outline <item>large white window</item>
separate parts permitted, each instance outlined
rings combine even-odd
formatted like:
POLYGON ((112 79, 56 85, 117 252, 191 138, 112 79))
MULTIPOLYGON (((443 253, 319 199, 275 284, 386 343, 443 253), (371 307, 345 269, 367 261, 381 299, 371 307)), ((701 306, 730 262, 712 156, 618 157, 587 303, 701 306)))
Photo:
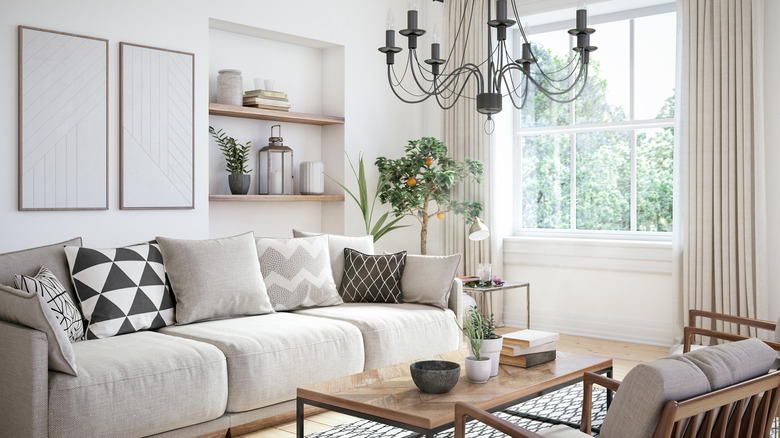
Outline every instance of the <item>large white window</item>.
MULTIPOLYGON (((592 18, 591 23, 597 30, 591 41, 600 48, 592 53, 587 87, 573 104, 556 104, 540 93, 530 93, 524 108, 515 114, 515 234, 553 233, 578 235, 616 233, 626 236, 663 236, 672 231, 674 122, 675 42, 676 16, 673 5, 592 18)), ((566 69, 574 40, 565 33, 571 22, 531 28, 529 39, 540 62, 566 69)))

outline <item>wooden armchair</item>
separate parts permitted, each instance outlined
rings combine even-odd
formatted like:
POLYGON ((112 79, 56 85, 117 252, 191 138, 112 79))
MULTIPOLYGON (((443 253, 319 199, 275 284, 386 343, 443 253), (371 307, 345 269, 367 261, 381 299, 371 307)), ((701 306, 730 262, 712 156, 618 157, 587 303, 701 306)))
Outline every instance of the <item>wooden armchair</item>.
POLYGON ((589 437, 591 412, 590 399, 593 383, 618 390, 602 426, 600 436, 604 438, 739 437, 768 437, 774 412, 780 403, 780 371, 767 373, 777 353, 757 338, 711 347, 683 356, 665 358, 633 368, 622 383, 594 374, 586 374, 582 425, 579 431, 563 426, 555 426, 537 433, 531 432, 470 405, 458 402, 455 406, 455 438, 465 438, 466 417, 471 417, 513 437, 542 438, 589 437))
POLYGON ((703 323, 703 319, 707 319, 732 323, 744 326, 767 330, 775 332, 775 339, 771 340, 764 340, 765 343, 777 351, 780 351, 780 334, 777 329, 777 324, 773 322, 701 310, 689 309, 689 326, 684 327, 684 336, 683 353, 691 351, 693 339, 696 334, 729 341, 737 341, 749 338, 748 337, 731 333, 704 328, 696 324, 703 323))

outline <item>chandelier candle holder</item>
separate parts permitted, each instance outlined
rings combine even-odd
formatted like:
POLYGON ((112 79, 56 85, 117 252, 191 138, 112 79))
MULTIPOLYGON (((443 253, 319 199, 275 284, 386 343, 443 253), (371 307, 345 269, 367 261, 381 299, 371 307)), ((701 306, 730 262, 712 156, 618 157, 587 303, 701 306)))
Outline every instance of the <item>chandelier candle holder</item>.
POLYGON ((289 195, 293 194, 293 151, 290 147, 283 145, 283 139, 281 136, 281 125, 273 125, 271 128, 271 136, 269 139, 269 145, 260 149, 258 155, 258 167, 259 171, 258 186, 258 193, 262 195, 289 195), (274 128, 278 128, 278 136, 273 135, 274 128))
POLYGON ((410 0, 407 15, 407 27, 398 32, 407 38, 408 56, 400 79, 395 70, 395 55, 403 50, 396 46, 393 10, 388 11, 385 46, 378 48, 386 57, 388 81, 394 94, 404 103, 419 103, 434 97, 442 109, 451 109, 461 97, 475 100, 477 112, 487 115, 486 125, 492 122, 491 115, 501 112, 504 98, 509 97, 515 109, 523 108, 531 85, 555 102, 570 103, 577 99, 587 84, 589 56, 598 47, 590 45, 590 36, 596 31, 588 26, 584 0, 579 0, 575 28, 567 32, 577 40, 573 56, 566 68, 548 72, 541 66, 523 29, 515 0, 466 0, 455 35, 447 58, 441 57, 441 43, 435 26, 431 46, 431 57, 420 63, 417 48, 419 39, 427 31, 418 27, 417 0, 410 0), (483 29, 472 29, 472 14, 475 8, 487 7, 487 58, 483 60, 456 59, 459 54, 466 54, 470 34, 482 34, 483 29), (516 25, 522 38, 521 57, 515 59, 506 45, 507 30, 516 25), (475 84, 466 91, 468 83, 473 80, 475 84), (470 95, 476 89, 476 95, 470 95))

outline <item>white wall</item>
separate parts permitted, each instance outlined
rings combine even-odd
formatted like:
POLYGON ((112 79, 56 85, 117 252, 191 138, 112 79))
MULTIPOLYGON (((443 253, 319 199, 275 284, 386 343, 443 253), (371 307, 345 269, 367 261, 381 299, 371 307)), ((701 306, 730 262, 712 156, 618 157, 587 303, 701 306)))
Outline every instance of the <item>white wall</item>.
MULTIPOLYGON (((343 58, 343 102, 303 102, 301 108, 319 105, 323 112, 343 112, 347 122, 341 132, 325 128, 319 133, 312 133, 303 128, 290 133, 289 145, 302 147, 300 156, 315 159, 317 152, 304 147, 308 138, 317 137, 318 141, 343 143, 347 154, 354 159, 363 151, 369 164, 378 156, 400 154, 406 140, 432 134, 424 126, 433 119, 424 114, 424 107, 403 104, 394 97, 388 88, 383 57, 376 49, 381 45, 387 8, 392 5, 399 21, 407 3, 402 0, 382 0, 369 2, 301 0, 293 2, 265 0, 195 1, 157 0, 73 0, 54 2, 43 0, 3 0, 0 21, 0 93, 4 97, 0 104, 0 148, 0 253, 79 236, 90 246, 113 246, 133 243, 161 235, 189 238, 205 238, 257 226, 269 229, 268 235, 280 235, 293 226, 343 228, 346 233, 360 234, 363 227, 358 210, 350 201, 322 207, 323 220, 309 207, 284 205, 285 214, 255 218, 256 206, 214 208, 208 203, 209 174, 221 165, 214 162, 208 135, 210 83, 215 80, 210 67, 210 58, 229 54, 211 53, 209 23, 211 18, 332 43, 337 57, 343 58), (105 38, 109 39, 109 178, 110 210, 95 212, 17 212, 17 25, 24 25, 105 38), (195 152, 196 198, 194 211, 122 211, 118 209, 119 175, 118 46, 119 41, 129 42, 195 53, 195 152)), ((417 247, 416 235, 399 235, 393 243, 405 247, 417 247)), ((266 142, 269 134, 260 121, 251 139, 266 142)), ((255 54, 247 53, 235 62, 242 63, 255 54)), ((271 61, 284 65, 284 57, 271 61)), ((277 79, 280 86, 285 82, 282 74, 277 79)), ((333 69, 326 62, 322 69, 333 69)), ((433 129, 441 125, 433 120, 433 129)))

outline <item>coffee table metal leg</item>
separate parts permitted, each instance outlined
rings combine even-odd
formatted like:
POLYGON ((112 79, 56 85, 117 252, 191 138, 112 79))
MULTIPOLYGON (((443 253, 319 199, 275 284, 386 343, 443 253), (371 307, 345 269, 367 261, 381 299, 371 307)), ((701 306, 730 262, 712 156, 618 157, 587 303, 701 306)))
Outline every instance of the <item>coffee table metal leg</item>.
POLYGON ((296 398, 296 432, 297 438, 305 438, 304 431, 304 401, 300 398, 296 398))

